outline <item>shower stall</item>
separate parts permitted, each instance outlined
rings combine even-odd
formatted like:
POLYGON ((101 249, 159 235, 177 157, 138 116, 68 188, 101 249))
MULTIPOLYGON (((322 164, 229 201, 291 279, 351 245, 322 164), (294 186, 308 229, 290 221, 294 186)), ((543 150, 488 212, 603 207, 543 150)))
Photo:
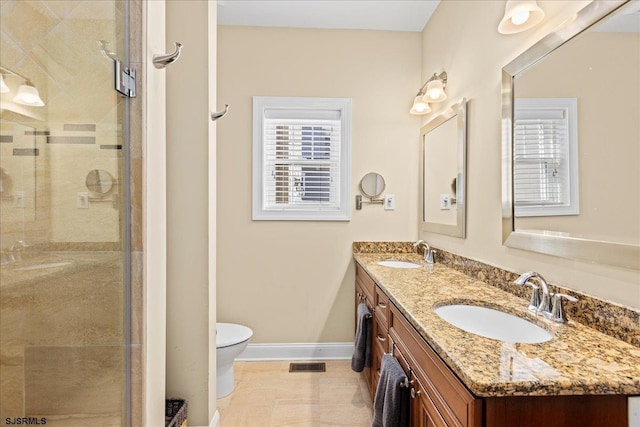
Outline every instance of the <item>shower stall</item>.
POLYGON ((39 1, 1 0, 0 5, 0 372, 0 419, 3 424, 45 424, 49 426, 140 426, 141 398, 141 250, 141 142, 139 124, 140 103, 114 90, 114 58, 127 65, 140 56, 131 21, 140 19, 140 2, 116 0, 39 1))

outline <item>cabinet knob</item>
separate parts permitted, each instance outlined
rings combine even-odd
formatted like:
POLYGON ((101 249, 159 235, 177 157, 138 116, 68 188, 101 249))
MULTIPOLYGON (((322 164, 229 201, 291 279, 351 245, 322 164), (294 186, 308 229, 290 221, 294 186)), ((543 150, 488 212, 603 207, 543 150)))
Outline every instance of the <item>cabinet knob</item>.
POLYGON ((381 335, 377 334, 376 336, 379 341, 384 342, 388 339, 387 338, 381 335))
POLYGON ((412 387, 411 390, 410 395, 411 393, 411 398, 416 398, 418 395, 418 398, 421 394, 421 391, 416 389, 412 387))

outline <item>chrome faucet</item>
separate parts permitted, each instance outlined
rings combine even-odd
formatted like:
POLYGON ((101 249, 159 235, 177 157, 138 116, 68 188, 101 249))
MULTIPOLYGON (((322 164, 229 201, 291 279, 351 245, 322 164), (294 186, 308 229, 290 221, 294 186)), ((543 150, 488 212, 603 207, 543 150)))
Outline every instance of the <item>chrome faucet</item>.
POLYGON ((528 308, 532 312, 545 314, 550 312, 550 295, 547 284, 543 277, 539 274, 535 272, 527 272, 518 277, 514 282, 515 285, 522 286, 527 285, 533 288, 532 294, 528 308), (539 286, 529 281, 532 279, 536 279, 539 284, 539 286), (540 295, 540 290, 541 288, 542 295, 540 295))
POLYGON ((535 272, 528 272, 521 275, 514 283, 519 286, 527 285, 532 287, 533 291, 528 309, 536 313, 540 313, 546 318, 555 322, 561 323, 565 322, 562 304, 563 299, 576 303, 578 299, 570 295, 561 293, 553 293, 549 292, 547 283, 541 275, 535 272), (530 282, 531 279, 536 279, 540 286, 530 282), (542 296, 538 293, 541 288, 542 296))
POLYGON ((429 264, 433 264, 435 263, 434 256, 435 250, 433 250, 427 242, 423 240, 419 240, 412 245, 419 250, 420 250, 420 246, 424 247, 424 260, 429 264))

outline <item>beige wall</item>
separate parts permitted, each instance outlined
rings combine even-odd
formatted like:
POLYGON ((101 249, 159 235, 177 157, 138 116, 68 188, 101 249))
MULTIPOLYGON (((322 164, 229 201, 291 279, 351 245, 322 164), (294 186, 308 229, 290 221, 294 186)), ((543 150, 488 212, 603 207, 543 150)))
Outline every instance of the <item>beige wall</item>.
POLYGON ((354 271, 351 259, 351 243, 358 240, 413 240, 416 236, 415 224, 418 218, 418 142, 420 119, 408 114, 412 98, 420 86, 420 33, 291 29, 219 26, 218 31, 218 101, 232 105, 230 113, 218 123, 218 232, 218 321, 235 322, 247 325, 254 330, 253 343, 343 342, 353 340, 353 294, 354 271), (251 221, 252 133, 252 96, 348 97, 353 99, 352 162, 351 222, 251 221), (386 194, 396 194, 396 211, 384 211, 381 205, 364 205, 362 211, 356 211, 353 200, 361 177, 371 171, 382 173, 387 183, 386 194))
POLYGON ((209 174, 215 175, 215 163, 209 164, 209 147, 215 147, 215 140, 209 140, 212 125, 207 114, 211 106, 210 93, 215 99, 215 91, 208 82, 215 82, 215 61, 216 39, 208 37, 209 31, 216 32, 215 2, 182 0, 166 2, 167 31, 166 36, 167 51, 173 49, 173 41, 185 44, 180 59, 166 68, 167 82, 167 290, 166 395, 185 398, 189 405, 189 425, 209 426, 216 410, 215 370, 215 316, 215 282, 210 283, 210 268, 214 268, 215 252, 210 254, 209 229, 209 174), (213 75, 209 74, 210 60, 213 65, 213 75))
POLYGON ((571 233, 577 236, 640 245, 640 192, 637 185, 640 181, 640 127, 637 120, 640 115, 640 33, 619 33, 585 32, 548 56, 516 79, 515 98, 548 98, 575 97, 578 101, 578 134, 580 215, 574 216, 516 218, 516 229, 530 229, 559 231, 571 233))
POLYGON ((497 25, 504 12, 504 3, 492 1, 449 1, 441 2, 423 33, 423 60, 422 73, 423 77, 445 70, 449 73, 447 91, 451 100, 468 97, 468 169, 467 238, 463 240, 425 232, 421 236, 437 247, 517 272, 536 270, 552 282, 636 308, 640 307, 640 274, 632 271, 565 259, 504 247, 501 238, 501 68, 586 4, 582 1, 539 1, 548 18, 540 26, 523 33, 508 36, 497 33, 497 25))

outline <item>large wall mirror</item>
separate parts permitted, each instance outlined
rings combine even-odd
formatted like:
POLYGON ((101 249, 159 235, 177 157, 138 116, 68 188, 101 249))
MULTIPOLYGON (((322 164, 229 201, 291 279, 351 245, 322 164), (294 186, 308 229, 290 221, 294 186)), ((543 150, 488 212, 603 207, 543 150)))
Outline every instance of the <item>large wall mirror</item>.
POLYGON ((640 1, 595 1, 586 7, 565 27, 546 37, 503 68, 503 240, 505 245, 563 257, 586 260, 636 270, 640 269, 640 75, 640 1))
POLYGON ((466 234, 465 214, 466 196, 466 100, 463 100, 432 120, 421 129, 421 166, 422 176, 420 187, 422 213, 421 218, 421 231, 432 232, 463 238, 466 234))

